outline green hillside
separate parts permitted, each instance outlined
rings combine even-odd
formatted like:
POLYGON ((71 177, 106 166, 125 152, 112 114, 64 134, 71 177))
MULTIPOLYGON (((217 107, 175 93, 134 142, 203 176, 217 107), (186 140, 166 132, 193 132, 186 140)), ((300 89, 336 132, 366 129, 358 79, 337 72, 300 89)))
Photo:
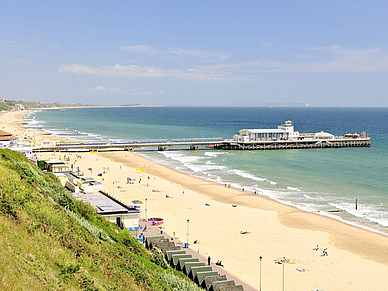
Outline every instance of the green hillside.
POLYGON ((0 111, 10 111, 14 109, 16 104, 24 105, 25 109, 44 108, 65 107, 85 106, 89 106, 90 105, 79 103, 70 103, 50 102, 32 102, 24 101, 8 100, 4 100, 4 102, 0 104, 0 111))
POLYGON ((201 290, 194 283, 187 281, 184 275, 171 269, 164 260, 160 252, 149 253, 136 239, 132 238, 126 230, 121 230, 114 224, 94 212, 94 208, 82 202, 74 200, 69 192, 62 187, 51 173, 43 172, 19 153, 8 150, 0 150, 0 290, 7 290, 201 290))

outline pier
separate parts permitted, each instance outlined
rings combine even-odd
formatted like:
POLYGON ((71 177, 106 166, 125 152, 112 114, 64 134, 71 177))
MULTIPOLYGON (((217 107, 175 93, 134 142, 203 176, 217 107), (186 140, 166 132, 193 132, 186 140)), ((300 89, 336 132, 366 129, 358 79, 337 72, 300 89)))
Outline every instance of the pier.
POLYGON ((260 141, 240 142, 233 139, 221 139, 174 141, 133 142, 123 143, 95 143, 71 142, 57 143, 53 145, 34 147, 32 152, 71 152, 90 151, 94 152, 103 151, 121 151, 150 150, 165 151, 172 148, 179 149, 197 150, 213 148, 223 150, 271 150, 294 149, 334 148, 353 147, 371 147, 371 143, 370 138, 346 138, 337 137, 333 139, 323 140, 286 140, 264 141, 260 141))
POLYGON ((174 147, 180 149, 198 150, 204 147, 212 147, 216 144, 224 142, 222 138, 198 138, 194 139, 188 139, 172 140, 168 141, 166 140, 144 141, 118 142, 58 142, 53 145, 45 145, 33 148, 33 152, 59 152, 68 151, 72 152, 81 151, 91 151, 95 152, 100 151, 112 151, 116 150, 129 151, 134 151, 139 149, 143 149, 163 151, 169 150, 169 149, 174 147))
POLYGON ((232 141, 225 141, 214 147, 218 149, 229 150, 269 150, 292 149, 334 148, 351 147, 371 147, 371 143, 370 138, 359 138, 355 139, 341 138, 335 138, 337 139, 319 141, 315 140, 297 140, 289 141, 285 140, 273 141, 260 141, 244 143, 240 143, 232 141))
POLYGON ((225 150, 269 150, 292 149, 334 148, 353 147, 371 147, 370 137, 368 137, 364 131, 360 135, 356 133, 342 136, 337 136, 323 131, 315 133, 300 133, 294 130, 293 122, 289 120, 275 129, 241 129, 238 135, 234 135, 233 139, 217 138, 204 138, 182 139, 143 141, 117 142, 58 142, 54 145, 45 145, 33 148, 33 152, 59 152, 68 151, 72 152, 81 151, 94 151, 92 152, 122 150, 127 151, 142 150, 146 149, 150 150, 165 151, 171 148, 195 150, 201 149, 204 147, 207 149, 211 148, 225 150))

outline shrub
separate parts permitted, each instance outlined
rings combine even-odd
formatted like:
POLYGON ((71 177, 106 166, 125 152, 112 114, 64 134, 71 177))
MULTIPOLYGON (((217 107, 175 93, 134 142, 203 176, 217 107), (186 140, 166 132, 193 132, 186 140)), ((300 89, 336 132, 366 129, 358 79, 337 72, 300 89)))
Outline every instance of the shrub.
POLYGON ((165 259, 163 254, 158 248, 154 247, 153 248, 151 252, 152 252, 151 261, 155 263, 157 265, 165 269, 167 269, 169 266, 166 260, 165 259))

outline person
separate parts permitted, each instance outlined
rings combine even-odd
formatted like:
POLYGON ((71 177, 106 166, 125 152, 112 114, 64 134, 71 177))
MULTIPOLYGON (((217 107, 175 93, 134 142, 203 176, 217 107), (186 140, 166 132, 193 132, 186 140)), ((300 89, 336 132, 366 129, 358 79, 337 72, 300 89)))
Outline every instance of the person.
POLYGON ((208 265, 212 264, 211 263, 211 258, 212 257, 208 256, 207 261, 208 261, 208 265))
POLYGON ((318 251, 319 250, 319 246, 317 244, 316 248, 312 249, 318 251))
POLYGON ((327 249, 326 247, 323 251, 322 255, 320 256, 328 256, 327 249))
POLYGON ((281 262, 284 263, 286 262, 286 258, 284 257, 282 257, 281 262))

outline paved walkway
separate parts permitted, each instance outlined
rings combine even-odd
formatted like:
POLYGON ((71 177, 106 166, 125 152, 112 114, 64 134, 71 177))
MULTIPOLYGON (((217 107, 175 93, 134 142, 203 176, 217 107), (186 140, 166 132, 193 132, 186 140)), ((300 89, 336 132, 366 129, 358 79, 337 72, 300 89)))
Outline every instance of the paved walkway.
MULTIPOLYGON (((228 280, 234 280, 236 285, 242 285, 245 291, 255 291, 259 289, 254 288, 241 280, 232 274, 226 271, 223 267, 219 266, 214 263, 211 263, 212 269, 217 272, 221 275, 226 275, 228 280)), ((162 235, 167 239, 171 240, 171 236, 165 233, 161 234, 160 228, 153 226, 151 222, 142 221, 141 224, 143 226, 147 226, 146 232, 143 232, 146 237, 160 236, 162 235)), ((182 249, 186 251, 187 254, 191 254, 193 258, 198 258, 202 262, 203 262, 207 265, 207 254, 202 254, 197 251, 190 248, 184 249, 184 243, 179 241, 175 239, 174 241, 176 246, 181 246, 182 249)), ((259 277, 258 280, 259 283, 259 277)))

